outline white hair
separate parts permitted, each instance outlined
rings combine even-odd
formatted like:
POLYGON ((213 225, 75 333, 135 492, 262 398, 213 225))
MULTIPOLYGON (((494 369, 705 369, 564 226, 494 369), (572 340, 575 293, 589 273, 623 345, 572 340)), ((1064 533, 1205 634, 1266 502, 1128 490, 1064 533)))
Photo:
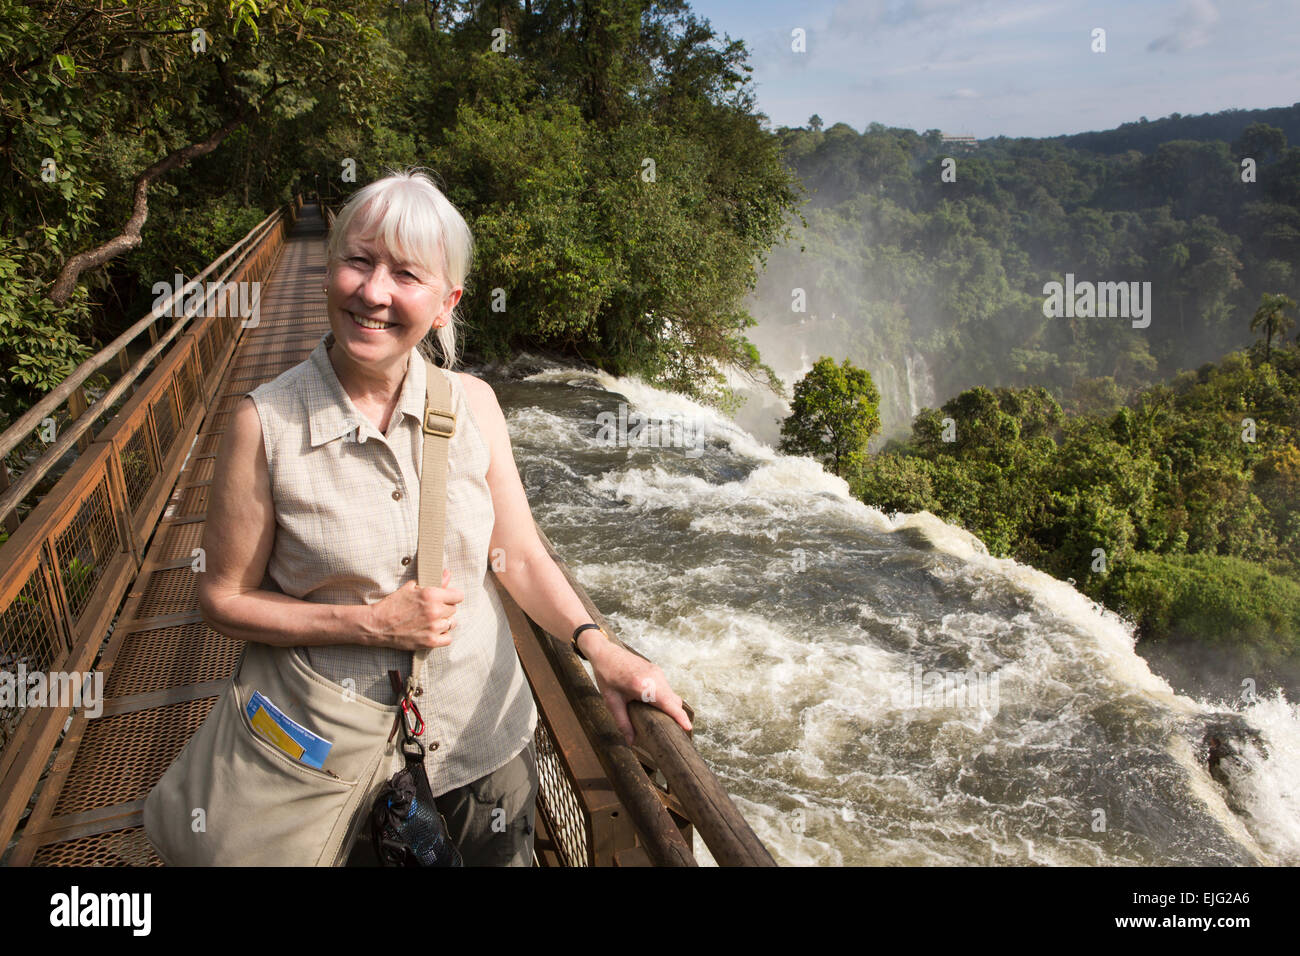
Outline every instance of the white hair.
MULTIPOLYGON (((327 262, 331 268, 342 258, 341 247, 344 239, 355 226, 361 237, 377 237, 384 247, 396 255, 420 265, 430 273, 438 275, 447 283, 443 294, 465 283, 473 257, 474 241, 468 225, 458 210, 420 167, 410 167, 403 171, 390 170, 388 175, 367 185, 350 197, 337 216, 327 244, 327 262)), ((436 336, 444 368, 454 368, 458 359, 456 355, 459 303, 442 329, 433 329, 419 345, 420 352, 432 361, 438 362, 431 340, 436 336)))

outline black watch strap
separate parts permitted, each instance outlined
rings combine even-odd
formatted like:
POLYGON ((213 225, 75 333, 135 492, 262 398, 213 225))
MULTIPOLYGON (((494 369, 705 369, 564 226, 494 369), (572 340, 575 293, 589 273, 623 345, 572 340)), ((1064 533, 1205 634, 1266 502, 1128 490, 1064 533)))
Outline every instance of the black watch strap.
POLYGON ((594 623, 589 623, 578 626, 573 633, 571 641, 573 649, 583 661, 589 659, 582 652, 578 645, 578 637, 584 630, 593 629, 601 630, 600 626, 594 623))

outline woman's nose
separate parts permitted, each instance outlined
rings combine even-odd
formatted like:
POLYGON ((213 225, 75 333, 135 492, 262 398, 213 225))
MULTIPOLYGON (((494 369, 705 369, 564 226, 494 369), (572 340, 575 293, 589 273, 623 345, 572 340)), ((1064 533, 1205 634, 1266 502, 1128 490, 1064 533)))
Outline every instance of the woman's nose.
POLYGON ((371 269, 363 281, 359 290, 363 298, 368 304, 377 305, 385 304, 390 300, 394 283, 393 278, 386 265, 380 263, 371 269))

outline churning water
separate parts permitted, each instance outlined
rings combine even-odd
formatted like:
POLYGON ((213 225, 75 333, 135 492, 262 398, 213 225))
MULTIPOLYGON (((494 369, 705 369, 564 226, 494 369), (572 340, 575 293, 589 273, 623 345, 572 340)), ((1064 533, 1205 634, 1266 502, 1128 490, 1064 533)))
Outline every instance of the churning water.
POLYGON ((1012 560, 991 558, 976 538, 927 514, 888 516, 851 498, 846 485, 809 459, 779 454, 710 408, 632 380, 520 361, 495 386, 507 415, 514 451, 536 517, 618 633, 662 667, 673 686, 697 711, 695 744, 780 864, 1300 864, 1300 713, 1281 696, 1232 709, 1174 694, 1135 651, 1131 627, 1066 584, 1012 560), (1206 760, 1206 726, 1231 727, 1235 749, 1211 776, 1206 760), (619 403, 662 423, 619 440, 619 403), (653 432, 676 447, 651 447, 653 432))

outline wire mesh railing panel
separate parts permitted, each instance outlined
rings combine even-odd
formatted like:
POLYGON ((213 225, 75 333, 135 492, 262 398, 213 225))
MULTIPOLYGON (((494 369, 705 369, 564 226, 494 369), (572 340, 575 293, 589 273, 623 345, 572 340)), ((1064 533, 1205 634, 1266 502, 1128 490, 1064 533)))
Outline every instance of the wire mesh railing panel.
POLYGON ((198 378, 197 359, 191 347, 190 353, 177 372, 175 378, 181 403, 181 413, 184 418, 188 418, 195 409, 199 401, 200 391, 200 384, 198 378))
MULTIPOLYGON (((42 563, 37 563, 13 601, 0 614, 0 670, 11 672, 15 681, 13 705, 0 705, 0 753, 4 748, 25 712, 26 697, 18 701, 18 671, 20 666, 27 671, 46 671, 67 653, 68 647, 60 629, 52 592, 47 582, 46 573, 42 563)), ((20 690, 25 694, 26 682, 20 690)))
POLYGON ((552 737, 544 720, 539 719, 535 731, 539 780, 538 795, 538 807, 544 818, 560 856, 566 866, 588 866, 591 862, 591 851, 588 843, 586 820, 577 793, 559 757, 552 737))
POLYGON ((83 500, 71 522, 54 537, 53 547, 69 611, 74 620, 79 620, 90 600, 96 585, 112 559, 120 552, 121 546, 109 493, 107 476, 103 475, 83 500))
POLYGON ((147 419, 142 417, 129 438, 121 445, 120 460, 130 512, 133 518, 138 517, 147 492, 159 472, 159 464, 151 442, 147 419))
POLYGON ((205 378, 210 377, 214 370, 214 351, 211 330, 212 326, 208 327, 198 334, 198 344, 202 367, 205 373, 205 378))
POLYGON ((165 461, 169 455, 179 427, 172 389, 167 387, 151 404, 151 415, 154 422, 160 456, 165 461))

